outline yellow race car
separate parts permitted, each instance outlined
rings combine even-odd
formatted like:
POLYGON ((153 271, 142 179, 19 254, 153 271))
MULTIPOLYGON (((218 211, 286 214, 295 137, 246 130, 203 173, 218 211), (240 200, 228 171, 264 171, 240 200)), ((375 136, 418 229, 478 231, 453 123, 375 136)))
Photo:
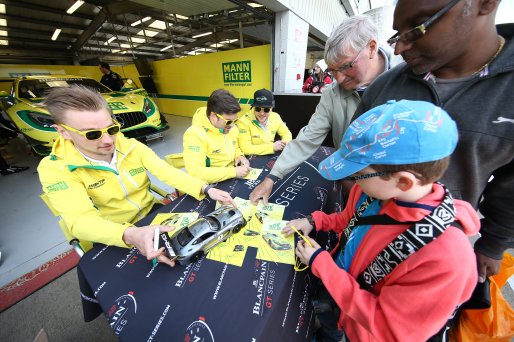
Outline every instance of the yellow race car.
POLYGON ((120 123, 125 136, 138 139, 144 141, 162 137, 161 132, 170 128, 154 102, 143 89, 138 89, 114 92, 94 79, 85 77, 66 75, 49 75, 45 76, 29 76, 19 77, 14 80, 10 95, 2 96, 2 103, 7 117, 25 137, 35 152, 40 155, 47 155, 51 150, 52 146, 59 134, 51 126, 55 123, 44 107, 37 105, 42 102, 47 91, 54 87, 68 87, 73 84, 78 84, 95 89, 105 98, 113 113, 114 118, 120 123))

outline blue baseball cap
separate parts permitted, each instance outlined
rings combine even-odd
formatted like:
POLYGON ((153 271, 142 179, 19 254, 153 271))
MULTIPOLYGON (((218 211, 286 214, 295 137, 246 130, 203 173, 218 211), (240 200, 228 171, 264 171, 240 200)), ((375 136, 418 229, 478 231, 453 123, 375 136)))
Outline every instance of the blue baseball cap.
POLYGON ((373 164, 387 164, 391 165, 412 164, 438 160, 448 156, 455 150, 458 139, 458 133, 456 124, 445 110, 429 102, 403 100, 399 101, 391 100, 366 112, 360 116, 349 126, 344 135, 339 149, 320 163, 318 169, 323 177, 330 180, 338 180, 349 176, 373 164))

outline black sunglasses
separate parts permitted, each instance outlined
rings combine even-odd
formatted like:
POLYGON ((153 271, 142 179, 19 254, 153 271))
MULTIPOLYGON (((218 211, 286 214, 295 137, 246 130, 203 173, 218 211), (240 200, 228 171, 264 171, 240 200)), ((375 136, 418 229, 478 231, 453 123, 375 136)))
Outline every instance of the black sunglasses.
POLYGON ((419 39, 426 34, 427 28, 449 11, 453 7, 461 0, 453 0, 420 25, 408 31, 401 34, 398 32, 386 41, 391 46, 393 46, 400 40, 411 43, 419 39))
POLYGON ((373 173, 365 174, 354 176, 349 176, 342 179, 344 180, 349 180, 354 181, 376 177, 384 176, 388 174, 388 172, 377 172, 373 173))
POLYGON ((270 112, 272 108, 264 107, 254 107, 255 111, 257 112, 261 112, 262 109, 265 113, 269 113, 270 112))

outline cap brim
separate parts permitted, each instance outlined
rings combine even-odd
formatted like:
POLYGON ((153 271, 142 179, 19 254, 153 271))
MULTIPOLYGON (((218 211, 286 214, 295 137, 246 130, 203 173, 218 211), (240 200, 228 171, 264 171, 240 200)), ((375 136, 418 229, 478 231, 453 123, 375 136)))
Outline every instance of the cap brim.
POLYGON ((339 180, 349 176, 363 169, 369 165, 363 164, 353 162, 343 158, 339 153, 339 150, 334 153, 322 161, 318 166, 318 170, 323 177, 329 180, 339 180))

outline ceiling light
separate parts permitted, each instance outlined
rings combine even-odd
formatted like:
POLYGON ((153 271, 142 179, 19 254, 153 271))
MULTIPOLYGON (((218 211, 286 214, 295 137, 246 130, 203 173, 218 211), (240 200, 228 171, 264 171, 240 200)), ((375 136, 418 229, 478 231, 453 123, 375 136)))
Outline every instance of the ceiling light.
POLYGON ((254 8, 263 7, 263 5, 256 3, 248 3, 248 5, 254 8))
POLYGON ((116 39, 115 35, 114 37, 113 35, 110 39, 105 42, 104 41, 104 45, 107 45, 116 39))
POLYGON ((175 14, 176 17, 183 20, 188 20, 189 18, 185 16, 179 14, 175 14))
POLYGON ((84 1, 82 0, 77 0, 66 12, 69 14, 71 14, 77 10, 78 8, 84 4, 84 1))
POLYGON ((0 45, 8 45, 8 41, 6 40, 0 40, 0 45))
POLYGON ((200 34, 193 36, 191 37, 193 38, 198 38, 204 36, 206 36, 212 34, 212 32, 208 32, 200 34))
POLYGON ((3 30, 0 30, 0 36, 8 36, 8 32, 3 30))
POLYGON ((144 43, 145 41, 144 39, 135 37, 131 37, 130 41, 131 40, 134 43, 144 43))
POLYGON ((173 47, 173 44, 170 45, 165 47, 159 50, 162 52, 167 50, 173 47))
POLYGON ((57 28, 54 32, 51 38, 51 40, 54 40, 55 41, 61 32, 62 30, 59 28, 57 28))
POLYGON ((6 12, 5 4, 0 4, 0 13, 5 14, 6 12))
POLYGON ((7 21, 5 19, 1 19, 0 17, 0 26, 7 26, 7 21))
POLYGON ((166 29, 166 23, 160 20, 155 20, 154 22, 149 25, 148 26, 153 28, 162 30, 166 29))
POLYGON ((132 27, 136 26, 149 20, 153 18, 150 17, 148 16, 140 20, 138 20, 136 21, 131 24, 132 27))
POLYGON ((158 34, 159 32, 145 30, 141 30, 136 34, 139 35, 145 35, 149 37, 152 37, 158 34))
POLYGON ((123 48, 129 49, 132 47, 128 44, 121 44, 119 45, 123 48))

